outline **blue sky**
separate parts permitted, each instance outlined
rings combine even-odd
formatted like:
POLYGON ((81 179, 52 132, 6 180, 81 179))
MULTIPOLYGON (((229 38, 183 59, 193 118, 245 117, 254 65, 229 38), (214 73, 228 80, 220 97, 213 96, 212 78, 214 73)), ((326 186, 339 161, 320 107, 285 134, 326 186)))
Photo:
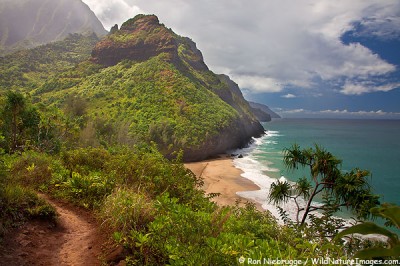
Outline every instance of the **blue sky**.
POLYGON ((267 0, 221 0, 217 1, 197 0, 82 0, 88 4, 108 29, 115 24, 119 24, 138 13, 156 14, 162 23, 171 28, 178 34, 192 38, 203 53, 205 61, 212 71, 229 75, 234 81, 238 83, 247 99, 264 103, 285 117, 317 117, 400 118, 400 1, 396 0, 267 0))

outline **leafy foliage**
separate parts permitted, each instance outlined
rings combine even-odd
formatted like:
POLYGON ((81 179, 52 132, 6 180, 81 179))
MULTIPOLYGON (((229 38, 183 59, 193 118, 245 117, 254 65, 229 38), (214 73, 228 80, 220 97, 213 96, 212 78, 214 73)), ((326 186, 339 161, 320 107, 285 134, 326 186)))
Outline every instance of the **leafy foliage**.
POLYGON ((369 174, 367 170, 353 169, 352 171, 344 173, 339 168, 341 161, 336 158, 329 152, 316 145, 314 149, 310 148, 301 150, 299 146, 295 144, 290 149, 286 149, 284 155, 284 162, 288 169, 296 169, 299 167, 309 167, 310 171, 310 178, 301 178, 294 185, 290 184, 286 181, 278 181, 271 186, 271 190, 269 196, 270 201, 276 204, 287 201, 291 198, 296 203, 297 209, 297 224, 305 224, 307 218, 314 212, 320 211, 324 214, 322 218, 313 215, 311 221, 315 224, 323 224, 325 229, 335 224, 330 230, 323 230, 330 234, 335 233, 335 229, 340 228, 343 223, 330 217, 342 207, 349 209, 355 213, 360 218, 366 218, 369 213, 369 209, 379 204, 378 197, 372 193, 366 178, 369 174), (313 202, 317 195, 322 195, 322 204, 318 205, 313 202), (306 199, 305 206, 300 205, 299 198, 306 199), (302 214, 301 222, 298 216, 302 214))
POLYGON ((51 180, 53 172, 53 168, 52 165, 54 164, 51 157, 44 154, 39 153, 31 151, 28 151, 23 153, 18 157, 14 161, 10 170, 10 174, 14 176, 15 182, 19 183, 26 187, 34 188, 39 190, 41 189, 45 191, 51 180))
MULTIPOLYGON (((103 67, 87 59, 96 38, 73 35, 63 41, 10 55, 0 62, 0 87, 5 93, 0 124, 0 198, 1 230, 33 216, 55 217, 54 210, 35 196, 34 188, 98 212, 100 221, 112 234, 115 241, 125 248, 125 262, 130 265, 236 265, 240 256, 262 259, 265 255, 287 259, 299 259, 318 256, 345 257, 342 247, 322 238, 316 240, 310 230, 298 231, 289 226, 280 226, 268 212, 259 212, 252 203, 242 207, 235 206, 222 208, 211 202, 200 188, 204 182, 182 165, 183 152, 216 145, 215 139, 221 132, 236 130, 242 120, 251 120, 253 116, 239 90, 232 90, 228 79, 209 71, 194 43, 165 28, 159 29, 157 25, 149 34, 143 31, 136 36, 127 36, 117 30, 107 39, 124 44, 131 42, 152 42, 154 38, 166 37, 167 44, 177 45, 177 59, 169 53, 159 53, 144 61, 123 60, 114 66, 103 67)), ((317 147, 316 151, 296 149, 285 157, 289 167, 310 166, 312 179, 302 179, 294 186, 285 183, 277 184, 274 198, 277 202, 300 196, 311 200, 323 186, 326 191, 327 213, 340 206, 336 198, 359 210, 370 206, 358 202, 368 198, 368 185, 364 181, 367 172, 356 170, 342 176, 337 169, 339 161, 317 147), (311 184, 313 180, 317 183, 315 192, 311 184), (346 197, 347 191, 357 197, 346 197)), ((126 23, 123 28, 136 27, 134 19, 126 23)), ((310 215, 315 224, 332 222, 319 222, 310 215)))
MULTIPOLYGON (((244 130, 239 121, 256 121, 239 90, 235 92, 231 91, 228 82, 211 72, 204 63, 201 53, 190 39, 178 36, 159 22, 155 16, 138 16, 126 23, 118 30, 106 37, 100 44, 119 43, 132 42, 151 47, 155 42, 163 46, 154 50, 145 61, 138 59, 126 60, 123 52, 117 66, 105 67, 94 63, 96 58, 88 59, 97 38, 93 36, 71 35, 63 41, 8 55, 0 65, 0 89, 30 92, 33 104, 39 102, 48 108, 58 109, 68 130, 68 136, 53 143, 42 137, 40 143, 53 144, 51 149, 56 152, 64 145, 77 145, 76 140, 82 146, 107 146, 118 144, 130 145, 153 142, 157 143, 162 153, 172 159, 173 153, 182 149, 188 157, 202 149, 210 150, 206 147, 218 147, 218 135, 222 132, 234 132, 244 130), (128 30, 132 26, 136 30, 128 30)), ((52 117, 42 124, 46 127, 40 132, 46 132, 56 124, 60 125, 60 118, 53 122, 52 117)), ((54 129, 45 137, 49 138, 54 135, 54 129)))
MULTIPOLYGON (((86 102, 86 113, 91 114, 86 123, 94 126, 94 135, 89 135, 86 139, 98 138, 100 143, 108 142, 112 144, 118 142, 123 129, 120 125, 127 124, 129 137, 137 143, 155 141, 163 153, 169 155, 180 149, 193 149, 205 143, 217 135, 222 130, 230 126, 238 117, 238 113, 216 95, 200 84, 191 80, 180 72, 171 64, 166 62, 162 55, 141 63, 136 63, 125 61, 115 66, 107 68, 86 78, 83 82, 76 86, 68 89, 69 94, 64 101, 56 104, 67 106, 76 117, 85 113, 76 111, 75 105, 71 98, 86 102), (96 121, 108 121, 109 128, 108 135, 102 132, 101 124, 96 121), (103 137, 107 135, 107 140, 103 137)), ((54 96, 62 100, 66 92, 61 87, 52 92, 42 95, 44 101, 51 104, 54 96), (58 89, 60 94, 57 96, 58 89)))
POLYGON ((4 135, 6 144, 4 147, 7 152, 14 152, 18 150, 23 150, 27 140, 28 141, 34 139, 38 133, 37 128, 39 121, 39 115, 36 109, 26 103, 26 101, 23 95, 15 92, 9 91, 6 95, 4 106, 0 112, 2 116, 2 125, 1 129, 4 135))
POLYGON ((1 57, 0 64, 0 90, 15 90, 22 89, 25 91, 30 91, 41 86, 46 79, 54 75, 67 70, 73 67, 77 64, 89 58, 92 48, 99 39, 94 35, 87 36, 76 34, 71 34, 65 40, 44 45, 33 49, 20 51, 13 54, 1 57))
POLYGON ((63 144, 70 143, 76 139, 76 123, 71 123, 68 118, 58 109, 54 108, 49 108, 41 104, 32 104, 29 98, 18 92, 8 91, 5 96, 4 103, 0 110, 1 117, 0 120, 0 128, 2 136, 0 143, 0 147, 8 153, 21 152, 25 150, 34 149, 53 153, 57 153, 63 144))
MULTIPOLYGON (((387 257, 400 258, 400 243, 399 236, 393 232, 372 222, 364 222, 359 224, 358 224, 344 230, 337 235, 334 239, 339 239, 344 237, 348 235, 357 234, 365 235, 374 234, 378 234, 387 237, 387 247, 376 246, 362 250, 358 251, 354 256, 357 258, 365 259, 387 257)), ((373 208, 371 209, 371 213, 377 216, 380 216, 386 219, 390 224, 395 226, 400 230, 400 207, 395 205, 389 204, 383 204, 382 206, 373 208)))
MULTIPOLYGON (((193 264, 208 265, 235 265, 240 257, 262 258, 266 254, 284 259, 299 259, 314 256, 327 256, 344 257, 342 248, 322 239, 317 242, 312 236, 288 227, 280 227, 269 213, 258 211, 254 205, 248 204, 244 207, 217 207, 198 187, 202 185, 202 180, 197 178, 180 163, 181 155, 172 161, 166 159, 153 145, 145 145, 129 149, 125 147, 114 147, 110 149, 88 147, 65 151, 59 155, 46 155, 41 153, 25 152, 22 157, 14 155, 6 163, 14 176, 19 176, 14 180, 31 187, 39 188, 57 197, 61 197, 99 213, 100 222, 112 233, 114 241, 124 247, 126 256, 125 260, 128 265, 189 265, 193 264), (39 168, 45 175, 40 177, 39 168)), ((44 206, 32 205, 27 213, 31 215, 47 214, 49 209, 44 206)))

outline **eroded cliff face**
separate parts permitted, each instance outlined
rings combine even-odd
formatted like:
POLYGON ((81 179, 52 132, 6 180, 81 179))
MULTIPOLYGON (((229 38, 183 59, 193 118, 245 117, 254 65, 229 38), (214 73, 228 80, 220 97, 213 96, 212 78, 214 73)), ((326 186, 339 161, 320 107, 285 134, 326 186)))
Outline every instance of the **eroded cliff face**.
POLYGON ((209 68, 204 63, 202 54, 197 48, 195 43, 188 38, 179 36, 159 22, 157 16, 153 15, 138 15, 134 18, 129 20, 122 24, 121 28, 118 31, 118 25, 114 26, 110 34, 96 45, 92 52, 92 60, 97 63, 108 66, 113 66, 124 60, 131 60, 139 62, 145 61, 160 54, 164 53, 167 60, 181 69, 183 61, 187 63, 196 70, 206 71, 209 68))
MULTIPOLYGON (((202 93, 213 93, 231 109, 232 117, 222 125, 211 125, 212 128, 219 128, 218 132, 204 136, 200 145, 175 147, 184 151, 184 160, 189 161, 201 160, 214 155, 245 146, 254 137, 262 136, 264 129, 252 112, 248 103, 244 98, 237 84, 225 75, 217 75, 210 71, 204 62, 202 54, 197 48, 195 43, 188 38, 179 36, 159 22, 158 18, 153 15, 139 15, 124 23, 119 30, 114 26, 112 32, 96 45, 92 52, 92 61, 109 67, 116 65, 125 60, 129 60, 140 63, 162 56, 163 60, 170 64, 184 76, 202 93)), ((176 101, 181 105, 185 103, 184 109, 188 110, 192 107, 188 104, 191 100, 181 98, 176 101)), ((155 80, 151 80, 152 84, 161 84, 155 80)), ((162 146, 168 143, 157 143, 162 146)), ((181 86, 180 90, 188 89, 181 86)), ((195 103, 191 104, 204 104, 201 102, 195 103)), ((170 134, 174 134, 173 129, 170 134)))
POLYGON ((178 45, 175 37, 172 31, 160 24, 158 18, 153 15, 149 16, 138 16, 124 23, 119 30, 115 30, 109 35, 96 45, 92 52, 92 60, 97 63, 108 66, 112 66, 115 65, 123 60, 145 61, 159 54, 164 53, 168 54, 170 60, 176 59, 178 54, 178 45))

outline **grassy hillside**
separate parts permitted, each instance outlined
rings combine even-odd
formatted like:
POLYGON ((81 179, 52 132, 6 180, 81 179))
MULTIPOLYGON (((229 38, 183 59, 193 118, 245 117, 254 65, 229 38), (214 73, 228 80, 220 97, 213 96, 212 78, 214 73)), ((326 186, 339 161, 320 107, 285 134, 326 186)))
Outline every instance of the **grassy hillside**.
POLYGON ((73 67, 80 62, 87 60, 90 56, 91 51, 93 47, 98 40, 97 36, 92 34, 87 36, 78 34, 70 34, 65 40, 37 47, 33 49, 20 51, 0 58, 0 91, 15 90, 20 90, 26 92, 30 92, 38 88, 51 77, 73 67))

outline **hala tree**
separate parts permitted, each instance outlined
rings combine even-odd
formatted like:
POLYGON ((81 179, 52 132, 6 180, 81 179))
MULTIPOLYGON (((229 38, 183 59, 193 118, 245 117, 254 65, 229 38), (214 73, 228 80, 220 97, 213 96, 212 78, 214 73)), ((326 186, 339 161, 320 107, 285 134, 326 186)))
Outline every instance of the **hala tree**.
POLYGON ((43 105, 33 105, 25 96, 18 92, 8 91, 5 95, 0 108, 0 147, 9 153, 13 153, 17 151, 22 151, 30 148, 34 148, 43 151, 54 152, 58 151, 62 139, 67 137, 66 135, 72 131, 65 120, 62 113, 50 109, 43 105))
POLYGON ((0 112, 2 119, 1 128, 5 141, 5 149, 9 152, 14 152, 23 148, 27 139, 31 139, 37 132, 37 127, 40 121, 40 117, 38 112, 32 105, 28 104, 25 98, 21 93, 10 91, 6 93, 3 107, 0 112))
POLYGON ((286 181, 278 181, 272 184, 269 195, 269 200, 276 205, 286 202, 292 199, 295 203, 297 207, 297 212, 296 221, 298 225, 306 224, 307 218, 315 217, 315 212, 323 213, 325 217, 329 217, 343 207, 348 209, 354 213, 359 219, 368 218, 370 208, 379 205, 378 196, 373 194, 367 179, 369 175, 368 171, 356 168, 348 172, 343 172, 340 168, 342 161, 338 159, 329 152, 317 145, 313 148, 301 149, 299 145, 295 144, 290 148, 284 150, 284 164, 290 170, 294 170, 300 167, 304 168, 308 167, 310 171, 310 178, 303 177, 293 184, 286 181), (323 202, 316 204, 317 198, 323 202), (304 199, 305 203, 301 202, 300 198, 304 199))

